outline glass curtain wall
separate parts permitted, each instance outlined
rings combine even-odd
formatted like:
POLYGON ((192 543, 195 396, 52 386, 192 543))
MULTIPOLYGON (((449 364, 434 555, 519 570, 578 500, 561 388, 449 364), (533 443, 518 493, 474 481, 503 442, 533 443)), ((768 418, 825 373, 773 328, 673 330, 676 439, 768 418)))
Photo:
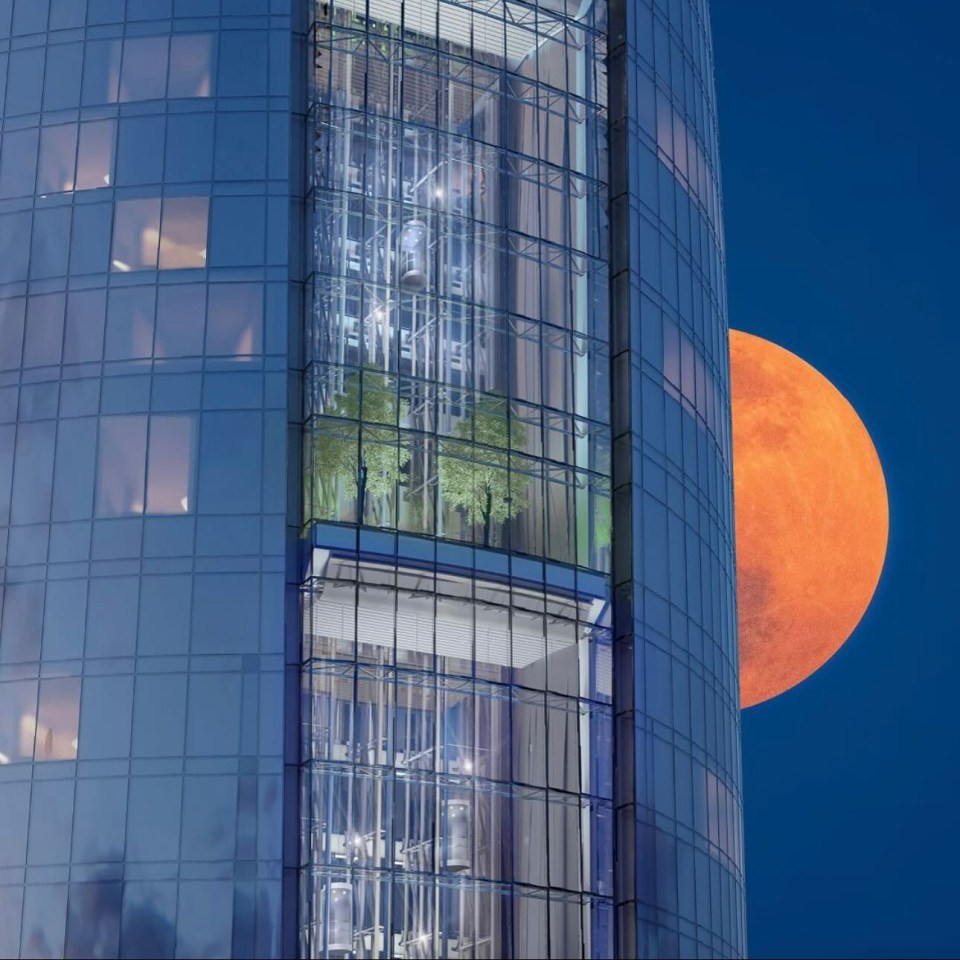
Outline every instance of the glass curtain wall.
POLYGON ((291 0, 0 0, 0 957, 274 957, 282 955, 284 639, 288 322, 291 295, 288 236, 291 223, 291 0))
POLYGON ((312 545, 303 592, 301 952, 309 957, 595 957, 612 953, 609 369, 605 208, 605 8, 603 2, 351 2, 317 5, 312 160, 315 258, 307 348, 304 508, 312 545))
POLYGON ((615 466, 613 515, 615 530, 633 530, 633 537, 616 540, 613 575, 618 602, 615 629, 617 764, 617 849, 633 851, 634 862, 617 871, 618 956, 741 956, 745 949, 739 711, 727 321, 713 72, 707 4, 701 0, 632 0, 611 7, 610 107, 611 192, 611 279, 615 466))

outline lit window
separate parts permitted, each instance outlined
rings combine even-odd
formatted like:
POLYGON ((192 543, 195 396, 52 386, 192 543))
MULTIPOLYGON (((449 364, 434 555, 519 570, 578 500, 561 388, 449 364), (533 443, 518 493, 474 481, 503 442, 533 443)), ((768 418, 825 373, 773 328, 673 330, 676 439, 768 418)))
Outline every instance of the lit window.
MULTIPOLYGON (((43 679, 40 684, 39 706, 35 727, 35 748, 34 757, 35 761, 71 760, 76 758, 78 745, 80 678, 43 679)), ((34 733, 33 717, 26 712, 21 719, 25 727, 22 733, 22 742, 28 742, 34 733)))
POLYGON ((76 190, 96 189, 111 185, 112 181, 112 164, 115 135, 115 120, 104 120, 84 123, 80 124, 75 186, 76 190))
POLYGON ((109 517, 142 514, 144 510, 144 471, 146 450, 147 418, 143 415, 109 416, 101 418, 100 424, 97 472, 96 515, 109 517))
POLYGON ((115 206, 115 217, 112 260, 112 270, 122 272, 143 269, 156 269, 158 256, 161 198, 144 198, 118 201, 115 206))
POLYGON ((190 416, 153 416, 150 425, 149 449, 147 482, 147 509, 148 513, 171 514, 182 514, 190 511, 192 496, 192 479, 194 456, 194 418, 190 416))
POLYGON ((101 417, 97 469, 96 515, 103 517, 140 515, 145 512, 155 514, 183 514, 193 511, 196 452, 196 418, 189 415, 120 415, 101 417))
POLYGON ((5 764, 32 759, 34 751, 34 741, 37 692, 37 680, 19 680, 6 682, 0 686, 0 764, 5 764))
POLYGON ((206 267, 207 252, 208 197, 181 197, 164 199, 159 248, 159 269, 194 269, 206 267))
POLYGON ((188 269, 205 268, 207 255, 208 197, 179 197, 164 199, 161 204, 160 198, 147 198, 117 201, 116 206, 112 261, 112 270, 119 272, 127 272, 143 269, 188 269))

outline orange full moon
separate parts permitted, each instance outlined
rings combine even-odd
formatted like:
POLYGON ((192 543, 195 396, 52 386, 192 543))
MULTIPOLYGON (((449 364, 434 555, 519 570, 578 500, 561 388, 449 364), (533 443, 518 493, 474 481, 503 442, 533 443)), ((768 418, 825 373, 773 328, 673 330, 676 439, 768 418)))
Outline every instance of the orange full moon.
POLYGON ((821 667, 848 639, 870 603, 882 570, 888 538, 888 500, 882 468, 870 436, 854 409, 823 375, 791 352, 759 337, 730 330, 741 697, 742 708, 757 704, 790 689, 821 667))

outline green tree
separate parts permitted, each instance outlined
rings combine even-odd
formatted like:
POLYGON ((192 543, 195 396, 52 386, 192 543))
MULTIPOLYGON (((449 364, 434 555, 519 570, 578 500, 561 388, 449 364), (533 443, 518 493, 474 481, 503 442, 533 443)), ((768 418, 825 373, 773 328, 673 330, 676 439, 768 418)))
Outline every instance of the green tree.
POLYGON ((483 545, 489 545, 491 522, 502 523, 518 515, 526 506, 530 477, 510 469, 509 448, 524 448, 527 430, 519 420, 507 418, 507 401, 487 394, 476 402, 473 413, 457 424, 456 433, 460 439, 441 439, 438 461, 439 489, 444 500, 463 512, 469 525, 483 524, 483 545))
POLYGON ((367 494, 378 503, 385 494, 393 494, 402 471, 411 458, 409 446, 400 435, 397 422, 408 415, 409 404, 397 396, 394 378, 368 365, 363 371, 352 371, 345 377, 343 389, 326 405, 325 417, 338 419, 323 419, 313 442, 313 469, 315 498, 314 509, 322 516, 337 519, 339 486, 342 481, 357 499, 358 518, 363 519, 367 494))

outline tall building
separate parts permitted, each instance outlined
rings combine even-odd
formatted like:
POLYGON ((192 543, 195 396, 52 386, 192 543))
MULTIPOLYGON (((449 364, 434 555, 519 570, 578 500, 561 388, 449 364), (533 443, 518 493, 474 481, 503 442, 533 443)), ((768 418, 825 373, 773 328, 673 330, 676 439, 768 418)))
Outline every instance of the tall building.
POLYGON ((745 952, 727 332, 711 55, 706 0, 0 0, 0 819, 0 956, 34 957, 568 958, 741 955, 745 952))

